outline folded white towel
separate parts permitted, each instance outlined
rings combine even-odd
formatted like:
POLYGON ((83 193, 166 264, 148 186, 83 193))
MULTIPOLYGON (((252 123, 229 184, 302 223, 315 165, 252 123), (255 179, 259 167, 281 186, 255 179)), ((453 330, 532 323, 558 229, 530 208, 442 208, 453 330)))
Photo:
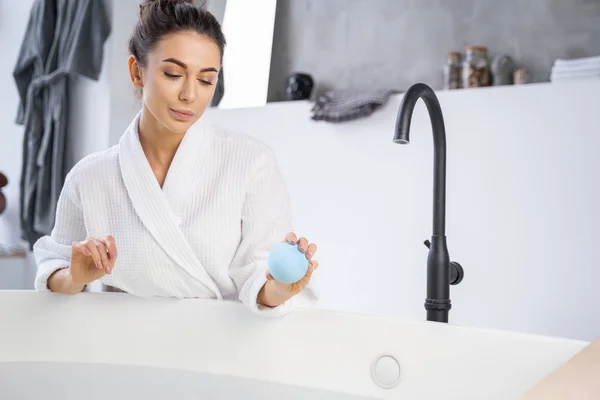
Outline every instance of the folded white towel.
POLYGON ((579 66, 567 67, 556 66, 552 67, 552 73, 565 74, 587 74, 600 72, 600 65, 596 66, 583 65, 579 66))
POLYGON ((600 74, 600 68, 596 69, 581 70, 567 71, 562 71, 552 70, 551 75, 551 77, 558 78, 567 77, 578 77, 595 76, 599 74, 600 74))
POLYGON ((600 73, 594 75, 564 76, 558 76, 560 77, 552 76, 550 77, 550 81, 553 82, 567 82, 581 80, 600 80, 600 73))
POLYGON ((551 71, 550 80, 553 82, 566 80, 567 81, 582 79, 597 79, 600 75, 600 56, 596 56, 592 57, 588 57, 575 59, 556 59, 551 71))
POLYGON ((563 68, 567 67, 569 68, 586 66, 589 67, 596 67, 600 66, 600 56, 596 56, 592 57, 588 57, 573 59, 556 59, 554 65, 558 68, 563 68))

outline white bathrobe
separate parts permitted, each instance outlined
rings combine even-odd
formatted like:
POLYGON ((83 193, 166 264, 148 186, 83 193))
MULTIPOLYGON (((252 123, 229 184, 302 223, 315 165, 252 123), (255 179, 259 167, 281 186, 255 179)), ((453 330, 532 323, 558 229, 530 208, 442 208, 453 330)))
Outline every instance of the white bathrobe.
POLYGON ((280 315, 300 306, 311 306, 318 298, 312 282, 300 293, 278 307, 268 308, 256 305, 257 294, 266 281, 268 252, 292 230, 290 201, 286 185, 272 150, 256 139, 211 126, 202 118, 187 131, 175 155, 162 188, 155 177, 142 149, 137 131, 140 114, 138 114, 116 146, 84 158, 68 173, 57 208, 56 222, 51 235, 41 238, 33 247, 38 266, 35 287, 37 291, 48 291, 47 280, 54 271, 69 265, 72 243, 86 238, 112 235, 116 241, 118 257, 112 273, 103 277, 102 282, 141 297, 161 296, 183 298, 238 299, 255 312, 270 315, 280 315))

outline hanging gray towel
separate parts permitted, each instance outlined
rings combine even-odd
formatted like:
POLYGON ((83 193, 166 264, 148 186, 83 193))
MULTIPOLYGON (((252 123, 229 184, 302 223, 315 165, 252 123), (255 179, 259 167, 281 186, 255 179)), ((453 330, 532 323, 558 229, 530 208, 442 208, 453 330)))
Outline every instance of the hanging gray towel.
POLYGON ((40 237, 51 233, 54 223, 56 207, 65 177, 64 158, 66 144, 69 102, 69 79, 77 74, 97 81, 101 71, 104 52, 103 46, 111 31, 110 20, 105 0, 34 0, 13 74, 20 99, 16 123, 24 126, 23 153, 20 186, 20 208, 21 236, 29 243, 30 249, 40 237))
POLYGON ((356 119, 368 116, 380 107, 386 103, 390 95, 399 92, 392 90, 375 90, 371 91, 358 92, 346 91, 334 91, 328 92, 317 98, 312 109, 312 119, 317 121, 338 122, 342 122, 356 119))

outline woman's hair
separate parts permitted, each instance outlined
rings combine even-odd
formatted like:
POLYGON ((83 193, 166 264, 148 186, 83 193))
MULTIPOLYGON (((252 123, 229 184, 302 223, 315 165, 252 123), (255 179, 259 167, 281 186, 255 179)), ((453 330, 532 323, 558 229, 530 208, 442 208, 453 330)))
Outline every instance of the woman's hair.
POLYGON ((226 42, 220 24, 214 16, 203 8, 194 4, 194 0, 146 0, 140 7, 139 19, 129 41, 128 50, 142 66, 146 66, 148 53, 152 51, 159 41, 169 34, 180 32, 195 32, 213 40, 220 50, 222 63, 224 49, 226 42))

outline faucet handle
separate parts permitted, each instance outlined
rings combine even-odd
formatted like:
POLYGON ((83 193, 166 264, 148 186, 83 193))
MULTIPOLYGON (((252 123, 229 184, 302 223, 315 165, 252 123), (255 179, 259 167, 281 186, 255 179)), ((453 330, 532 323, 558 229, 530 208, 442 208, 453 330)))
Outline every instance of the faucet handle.
POLYGON ((462 266, 457 262, 450 261, 450 285, 457 285, 463 280, 464 276, 464 270, 462 266))

